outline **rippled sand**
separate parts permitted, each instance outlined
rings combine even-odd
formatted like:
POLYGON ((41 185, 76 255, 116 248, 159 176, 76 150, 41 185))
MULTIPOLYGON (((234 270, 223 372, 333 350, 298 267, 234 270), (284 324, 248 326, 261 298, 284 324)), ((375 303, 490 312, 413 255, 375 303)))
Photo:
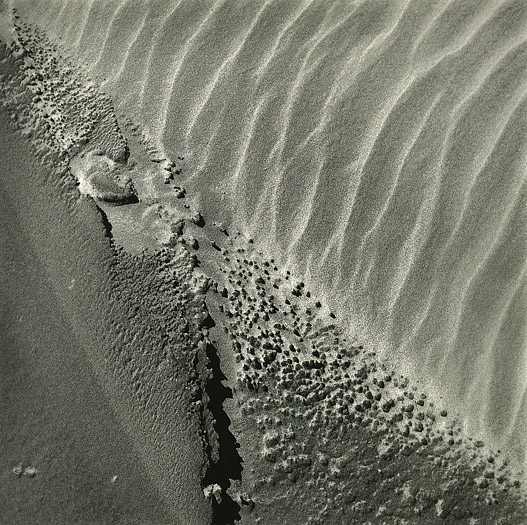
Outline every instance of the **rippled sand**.
POLYGON ((120 106, 137 115, 168 153, 185 155, 185 173, 203 205, 267 244, 268 250, 307 278, 347 320, 353 332, 374 343, 462 410, 468 429, 503 447, 515 446, 519 459, 525 458, 527 404, 525 391, 527 306, 526 269, 525 114, 527 5, 522 1, 464 1, 364 2, 42 2, 28 10, 35 20, 86 61, 90 73, 98 77, 120 106))
MULTIPOLYGON (((152 147, 154 165, 178 158, 172 178, 187 189, 193 208, 256 241, 264 261, 274 257, 281 268, 289 268, 336 313, 346 341, 363 340, 398 371, 423 384, 434 403, 453 406, 467 435, 482 439, 524 464, 527 419, 525 385, 527 308, 526 266, 525 113, 527 3, 523 2, 321 2, 123 2, 14 2, 20 12, 86 65, 86 71, 106 90, 119 112, 136 119, 152 147)), ((134 191, 120 177, 110 193, 139 200, 131 215, 100 202, 116 240, 132 253, 168 241, 167 226, 182 210, 156 186, 157 170, 134 180, 134 191)), ((90 175, 90 153, 73 170, 83 192, 106 201, 108 190, 90 175)), ((242 286, 247 269, 225 266, 228 284, 242 286)), ((121 138, 107 147, 109 171, 120 161, 121 138)), ((239 342, 245 317, 235 308, 228 317, 242 315, 236 329, 225 324, 227 336, 239 342)), ((106 133, 114 114, 103 105, 100 128, 106 133)), ((214 258, 203 253, 202 262, 210 277, 216 269, 214 258)), ((242 441, 242 458, 251 463, 251 447, 242 441)), ((259 430, 258 416, 255 429, 239 429, 243 437, 259 430)), ((265 380, 245 377, 245 388, 265 380)), ((199 247, 202 240, 186 239, 186 244, 199 247)), ((252 368, 254 359, 239 349, 252 368)), ((91 130, 88 140, 97 140, 98 132, 91 130)), ((251 506, 240 495, 239 504, 251 506)), ((139 167, 150 173, 147 162, 139 167)))

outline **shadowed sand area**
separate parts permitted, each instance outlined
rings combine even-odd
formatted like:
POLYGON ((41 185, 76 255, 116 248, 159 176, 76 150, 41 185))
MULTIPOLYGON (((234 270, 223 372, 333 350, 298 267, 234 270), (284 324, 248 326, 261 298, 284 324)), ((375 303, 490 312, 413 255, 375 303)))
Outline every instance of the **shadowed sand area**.
POLYGON ((135 306, 133 263, 128 262, 127 296, 118 291, 117 277, 111 273, 113 254, 100 216, 87 200, 68 207, 67 187, 52 168, 38 163, 30 145, 15 135, 2 110, 1 160, 2 172, 2 306, 1 359, 2 391, 1 422, 2 486, 0 504, 4 523, 125 523, 205 523, 208 513, 199 484, 203 453, 195 426, 188 420, 185 396, 177 386, 177 370, 169 374, 173 390, 165 387, 161 370, 147 381, 149 392, 145 393, 129 382, 138 376, 127 370, 112 351, 114 345, 128 351, 128 363, 140 360, 141 375, 148 370, 148 356, 135 356, 126 338, 134 338, 142 352, 155 347, 155 342, 140 345, 144 325, 139 321, 128 327, 127 309, 135 306), (144 420, 144 400, 156 396, 159 407, 144 420), (18 466, 35 468, 34 477, 16 474, 18 466), (118 296, 109 301, 108 293, 114 286, 118 296), (170 428, 163 431, 168 413, 170 428))
POLYGON ((26 145, 7 131, 9 124, 2 110, 0 120, 3 131, 0 137, 0 225, 2 233, 0 241, 0 273, 2 277, 0 329, 0 376, 1 390, 0 423, 1 490, 0 495, 1 521, 6 524, 43 523, 162 523, 169 509, 150 481, 141 459, 134 450, 96 380, 85 356, 86 343, 75 334, 62 310, 64 305, 51 286, 48 271, 41 262, 42 248, 33 244, 49 243, 49 236, 62 236, 65 232, 54 230, 34 196, 36 187, 28 182, 28 173, 43 169, 30 160, 31 154, 26 145), (40 223, 39 236, 28 235, 24 228, 30 227, 29 213, 40 223), (21 469, 36 468, 32 478, 21 469))
POLYGON ((525 166, 527 59, 527 4, 522 0, 496 1, 382 1, 152 2, 118 1, 66 2, 14 3, 83 61, 121 108, 137 117, 168 154, 185 156, 182 181, 194 190, 195 202, 258 241, 309 282, 349 324, 352 333, 371 343, 461 411, 467 430, 503 448, 512 449, 523 463, 526 446, 526 334, 527 326, 525 166))
POLYGON ((5 432, 8 483, 0 495, 12 517, 25 497, 34 505, 40 489, 53 501, 40 521, 51 522, 60 514, 55 493, 65 493, 66 462, 76 463, 65 513, 87 523, 266 524, 524 524, 526 515, 522 473, 525 456, 526 281, 525 102, 527 5, 523 2, 418 1, 304 2, 147 2, 94 0, 90 2, 5 2, 0 24, 0 91, 6 119, 3 154, 8 169, 2 179, 6 285, 3 299, 7 396, 1 416, 14 425, 5 432), (58 451, 69 429, 74 443, 87 442, 65 454, 58 451), (33 424, 13 415, 23 411, 41 414, 33 424), (26 438, 38 420, 45 430, 36 439, 26 438), (65 420, 55 425, 54 407, 60 406, 65 420), (87 478, 79 479, 85 463, 90 463, 87 478), (24 326, 22 310, 33 313, 24 326), (36 352, 36 340, 48 354, 36 352))

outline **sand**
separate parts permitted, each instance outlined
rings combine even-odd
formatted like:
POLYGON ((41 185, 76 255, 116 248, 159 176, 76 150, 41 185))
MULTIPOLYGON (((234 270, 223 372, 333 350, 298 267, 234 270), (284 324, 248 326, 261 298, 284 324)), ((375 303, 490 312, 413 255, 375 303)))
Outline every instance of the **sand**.
MULTIPOLYGON (((144 516, 138 511, 138 522, 167 523, 205 523, 210 513, 202 492, 201 478, 206 467, 206 456, 202 441, 205 431, 199 415, 199 406, 193 408, 190 402, 201 403, 198 390, 201 381, 191 381, 189 376, 199 364, 189 353, 200 351, 187 340, 198 335, 195 329, 201 306, 198 293, 193 293, 190 279, 179 300, 173 282, 189 265, 189 261, 180 261, 179 267, 164 275, 159 267, 168 255, 158 254, 151 262, 123 253, 120 258, 107 237, 109 225, 91 198, 86 198, 79 192, 69 171, 61 162, 63 149, 52 150, 50 127, 36 125, 37 138, 31 143, 24 143, 21 136, 11 140, 7 126, 4 140, 8 141, 5 148, 7 175, 4 180, 13 196, 6 203, 17 208, 31 247, 35 249, 59 305, 79 344, 79 351, 99 386, 101 401, 110 405, 114 415, 110 418, 125 442, 129 441, 143 473, 130 482, 133 486, 130 496, 145 483, 158 498, 158 504, 154 499, 147 505, 144 516), (155 308, 149 308, 143 297, 145 288, 150 291, 149 299, 156 302, 155 308), (165 346, 183 349, 174 356, 162 353, 165 346), (177 323, 191 327, 190 334, 177 323), (163 306, 163 293, 167 296, 163 306)), ((113 518, 111 509, 97 518, 85 512, 74 519, 78 522, 127 522, 127 511, 119 512, 113 518)), ((42 510, 41 521, 70 523, 68 516, 75 511, 76 499, 69 493, 70 509, 65 513, 42 510)), ((40 472, 44 484, 56 474, 48 470, 40 472)), ((69 384, 71 397, 76 383, 72 380, 69 384)), ((81 428, 73 417, 69 426, 81 428)), ((35 115, 21 109, 16 115, 35 115)), ((10 474, 15 464, 5 465, 10 474)), ((107 144, 115 143, 109 134, 107 144)), ((56 352, 68 350, 59 346, 56 352)), ((12 75, 19 71, 15 65, 12 75)), ((97 489, 94 483, 87 488, 97 489)))
POLYGON ((358 335, 396 363, 404 361, 407 371, 462 412, 467 430, 502 448, 514 448, 517 461, 525 461, 526 290, 525 263, 525 109, 527 12, 524 0, 498 1, 329 2, 325 1, 215 2, 52 2, 15 2, 22 10, 81 60, 123 111, 136 117, 169 155, 185 157, 183 176, 197 203, 211 215, 252 237, 310 284, 350 324, 350 335, 358 335))
POLYGON ((30 514, 43 523, 435 523, 524 523, 527 515, 523 482, 522 400, 524 253, 524 173, 522 169, 522 6, 518 3, 467 8, 460 4, 322 4, 160 4, 155 8, 128 3, 20 3, 20 16, 2 18, 2 92, 6 123, 2 137, 5 239, 5 380, 9 394, 3 408, 7 488, 0 494, 10 522, 24 522, 30 514), (146 65, 138 75, 137 60, 146 65))
MULTIPOLYGON (((171 511, 151 482, 139 457, 96 380, 85 354, 86 348, 71 327, 67 316, 62 313, 62 304, 49 282, 49 275, 39 259, 42 251, 22 228, 28 227, 27 210, 19 192, 28 191, 28 183, 16 188, 16 180, 24 180, 35 166, 25 145, 20 145, 20 140, 3 132, 1 138, 2 191, 1 196, 1 272, 2 278, 0 344, 0 370, 2 390, 0 411, 2 482, 0 505, 3 523, 108 523, 160 523, 171 511), (6 155, 7 151, 17 151, 15 156, 6 155)), ((6 131, 8 123, 2 111, 2 127, 6 131)))

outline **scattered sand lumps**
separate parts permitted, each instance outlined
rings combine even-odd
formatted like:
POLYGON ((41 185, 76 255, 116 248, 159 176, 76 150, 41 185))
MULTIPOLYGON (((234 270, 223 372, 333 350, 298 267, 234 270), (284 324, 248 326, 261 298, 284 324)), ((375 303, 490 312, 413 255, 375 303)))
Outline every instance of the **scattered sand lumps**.
POLYGON ((244 463, 241 484, 233 483, 231 493, 242 509, 242 522, 315 524, 368 523, 441 523, 446 519, 471 523, 522 523, 526 513, 518 481, 514 481, 506 461, 465 436, 446 410, 437 408, 405 378, 388 369, 376 356, 345 336, 335 319, 290 272, 280 270, 273 260, 267 260, 242 238, 230 237, 220 249, 223 258, 220 270, 224 277, 217 285, 217 293, 225 319, 223 326, 238 365, 234 398, 238 407, 232 416, 244 463))
MULTIPOLYGON (((57 47, 49 42, 42 31, 25 23, 15 14, 13 18, 13 41, 2 44, 0 66, 2 77, 0 87, 4 107, 11 109, 11 117, 25 136, 34 139, 38 154, 49 155, 52 151, 65 164, 82 150, 100 152, 116 163, 125 163, 129 154, 127 144, 119 129, 111 100, 96 89, 95 85, 80 71, 79 67, 59 53, 57 47)), ((3 18, 10 17, 10 13, 2 13, 3 18)))

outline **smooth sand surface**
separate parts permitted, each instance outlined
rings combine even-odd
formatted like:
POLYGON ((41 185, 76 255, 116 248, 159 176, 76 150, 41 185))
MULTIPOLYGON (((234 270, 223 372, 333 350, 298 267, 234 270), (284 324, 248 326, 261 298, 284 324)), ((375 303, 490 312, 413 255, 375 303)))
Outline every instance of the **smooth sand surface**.
POLYGON ((126 282, 129 292, 109 301, 112 254, 100 215, 86 200, 69 209, 60 179, 54 179, 49 167, 39 166, 29 145, 9 132, 6 116, 2 111, 4 126, 2 136, 2 221, 5 226, 2 256, 2 279, 6 282, 2 295, 3 318, 2 343, 2 376, 4 392, 2 411, 2 453, 5 460, 2 476, 5 490, 1 491, 2 515, 12 517, 14 523, 29 523, 34 517, 42 523, 202 523, 207 520, 207 508, 199 483, 203 452, 192 422, 186 421, 187 407, 177 386, 177 371, 170 374, 171 389, 162 386, 163 374, 156 370, 147 382, 148 358, 143 358, 139 380, 149 383, 147 389, 157 391, 156 408, 143 407, 145 394, 129 385, 132 371, 119 367, 119 359, 110 353, 113 345, 129 348, 126 337, 135 339, 139 354, 155 347, 156 341, 141 344, 141 322, 126 328, 126 308, 134 308, 133 275, 126 282), (35 478, 17 477, 12 470, 20 464, 37 468, 35 478))
MULTIPOLYGON (((2 132, 0 136, 1 191, 0 206, 0 225, 2 233, 0 240, 0 274, 2 278, 0 332, 0 373, 1 393, 0 420, 0 461, 2 465, 0 498, 1 520, 5 524, 48 523, 164 523, 169 512, 163 499, 153 486, 142 462, 108 403, 104 392, 95 379, 85 353, 86 345, 74 332, 62 310, 64 305, 49 282, 50 276, 40 259, 42 252, 24 229, 28 227, 27 213, 38 213, 38 210, 24 210, 19 192, 28 189, 28 184, 16 185, 16 180, 23 180, 36 168, 18 139, 9 134, 7 117, 1 112, 2 132), (33 477, 17 471, 17 467, 37 469, 33 477)), ((41 234, 45 236, 46 223, 43 217, 41 234)))

